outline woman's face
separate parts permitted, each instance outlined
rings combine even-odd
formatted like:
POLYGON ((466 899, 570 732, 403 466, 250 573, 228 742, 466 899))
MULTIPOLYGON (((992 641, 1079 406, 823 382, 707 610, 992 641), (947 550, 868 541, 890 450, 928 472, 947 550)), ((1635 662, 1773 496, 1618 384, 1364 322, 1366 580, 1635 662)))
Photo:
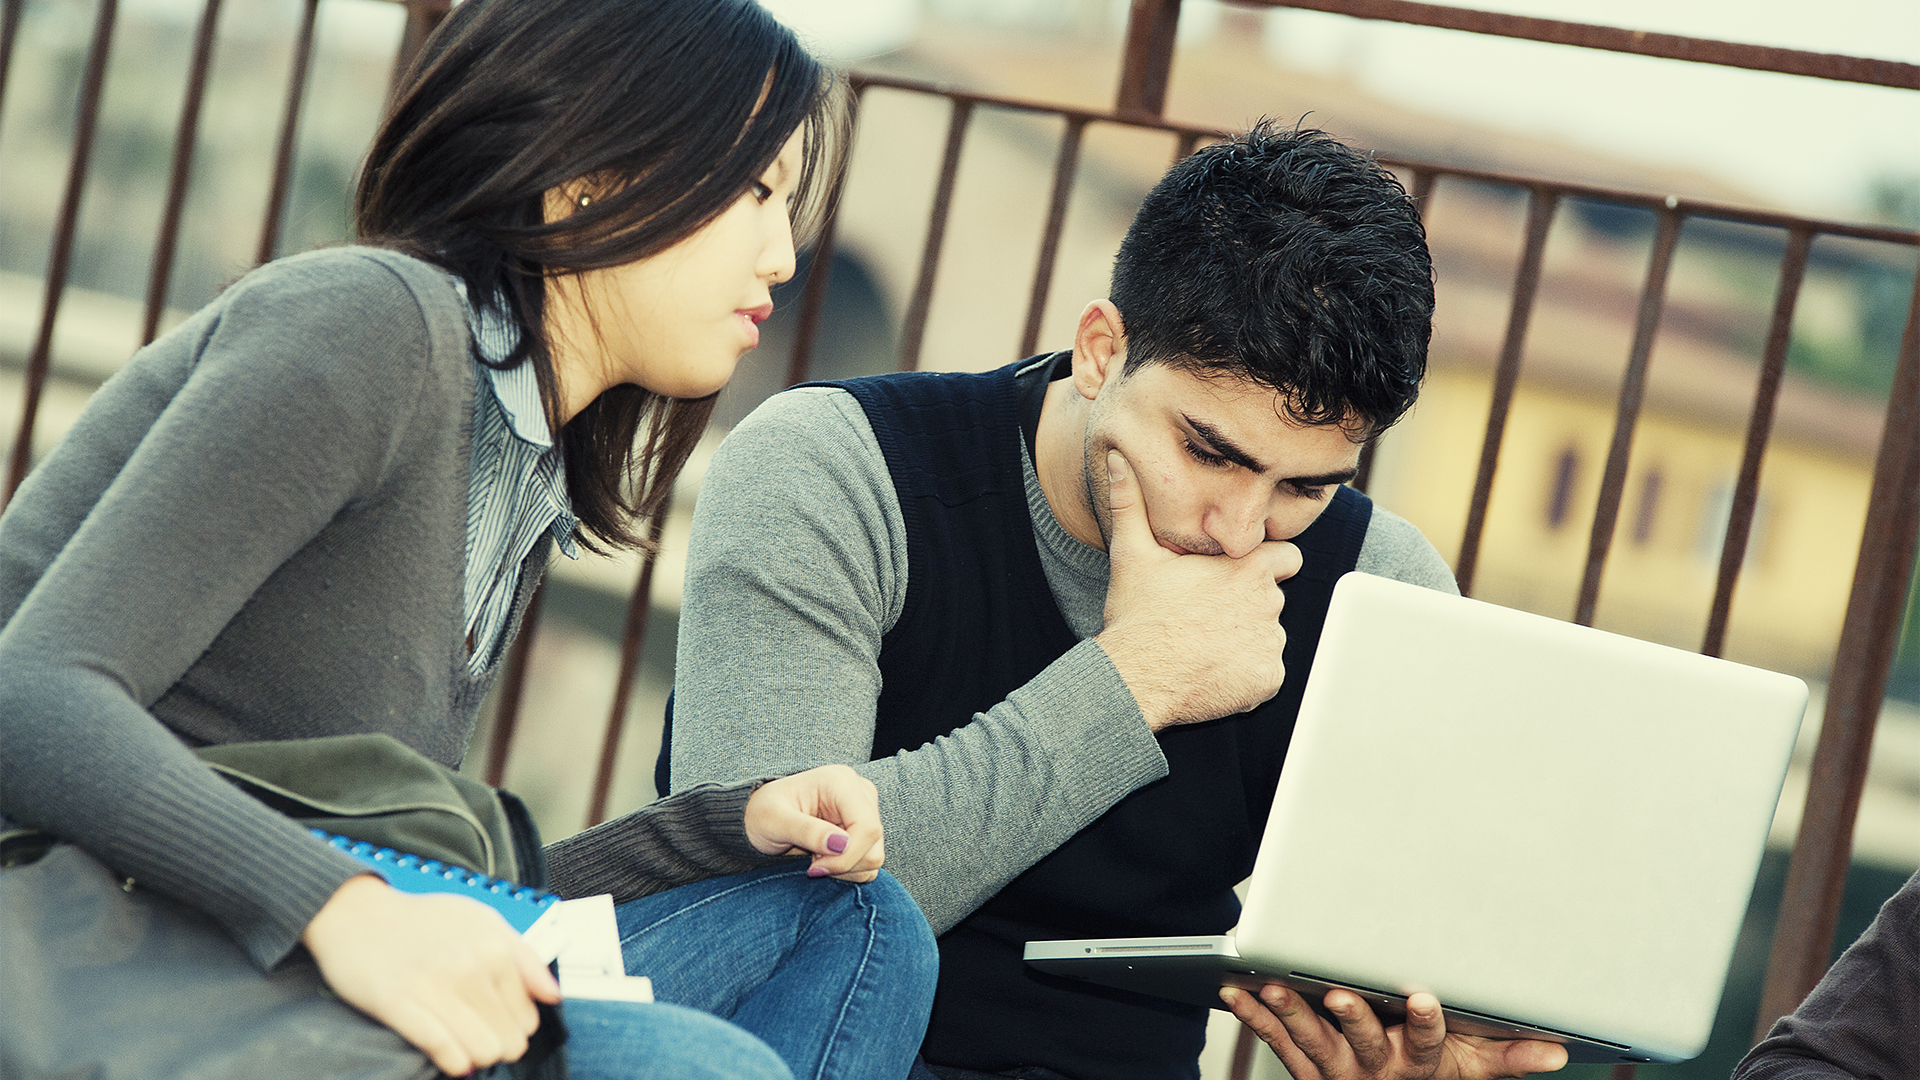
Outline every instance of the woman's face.
POLYGON ((549 321, 569 416, 609 386, 629 383, 674 398, 702 398, 725 385, 741 356, 759 343, 758 324, 772 314, 770 287, 793 276, 796 261, 788 208, 802 165, 802 134, 796 131, 774 162, 732 205, 698 231, 659 253, 618 267, 584 272, 575 279, 556 279, 549 306, 549 321))

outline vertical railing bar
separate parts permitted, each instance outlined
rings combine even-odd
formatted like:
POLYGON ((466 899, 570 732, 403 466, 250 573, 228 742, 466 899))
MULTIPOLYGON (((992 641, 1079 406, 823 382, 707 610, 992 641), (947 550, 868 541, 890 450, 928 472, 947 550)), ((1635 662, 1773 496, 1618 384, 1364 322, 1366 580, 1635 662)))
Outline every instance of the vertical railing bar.
POLYGON ((1756 1042, 1777 1018, 1793 1010, 1825 973, 1838 919, 1875 728, 1885 692, 1920 537, 1920 274, 1918 270, 1882 432, 1854 577, 1828 691, 1822 727, 1811 766, 1802 822, 1790 860, 1756 1026, 1756 1042))
MULTIPOLYGON (((1373 468, 1381 444, 1387 433, 1383 431, 1374 434, 1363 444, 1354 479, 1350 482, 1350 486, 1363 493, 1368 492, 1373 468)), ((1410 194, 1417 212, 1424 223, 1436 175, 1433 170, 1417 168, 1413 170, 1413 184, 1410 194)))
POLYGON ((1123 47, 1122 67, 1116 93, 1115 111, 1158 117, 1163 113, 1168 88, 1180 14, 1180 0, 1132 0, 1123 47))
POLYGON ((1493 482, 1522 362, 1525 341, 1537 296, 1546 243, 1560 196, 1557 190, 1545 187, 1530 188, 1525 244, 1516 272, 1507 330, 1495 375, 1485 434, 1455 572, 1462 595, 1472 595, 1493 482))
POLYGON ((619 744, 623 732, 633 687, 638 675, 650 612, 651 589, 667 508, 663 509, 652 518, 649 531, 649 544, 635 588, 629 598, 621 643, 620 662, 613 700, 598 760, 585 827, 592 827, 605 819, 619 744))
POLYGON ((1230 1062, 1228 1080, 1249 1080, 1256 1050, 1262 1043, 1251 1028, 1241 1025, 1238 1030, 1230 1062))
POLYGON ((1369 438, 1363 443, 1354 478, 1349 482, 1349 486, 1362 493, 1367 492, 1379 443, 1386 434, 1382 432, 1369 438))
POLYGON ((516 730, 526 682, 537 622, 544 598, 545 583, 537 587, 521 617, 518 636, 511 646, 501 678, 500 696, 494 717, 489 745, 485 782, 496 787, 502 786, 512 740, 516 730))
POLYGON ((1588 555, 1574 617, 1576 624, 1590 627, 1594 617, 1600 586, 1618 517, 1638 416, 1644 397, 1648 366, 1662 311, 1672 260, 1683 218, 1680 212, 1671 208, 1660 211, 1656 236, 1639 308, 1633 345, 1621 386, 1614 433, 1603 475, 1590 538, 1588 555))
POLYGON ((298 123, 304 99, 313 45, 319 0, 305 0, 302 27, 295 46, 283 119, 276 151, 274 176, 256 256, 256 264, 265 264, 274 258, 290 186, 292 166, 297 139, 298 123))
POLYGON ((1719 658, 1723 653, 1733 594, 1745 557, 1757 504, 1759 477, 1775 414, 1791 337, 1792 321, 1814 233, 1806 227, 1791 229, 1781 265, 1779 284, 1738 478, 1721 554, 1715 592, 1700 652, 1719 658))
MULTIPOLYGON (((812 349, 818 332, 830 283, 840 205, 851 163, 851 147, 849 147, 838 175, 831 179, 832 189, 828 194, 827 213, 811 255, 807 278, 804 284, 785 383, 789 387, 807 380, 810 369, 812 349)), ((848 104, 849 114, 846 126, 849 137, 857 139, 859 110, 865 91, 865 84, 856 84, 848 104)))
POLYGON ((0 8, 0 116, 4 115, 5 92, 25 0, 4 0, 4 6, 0 8))
POLYGON ((916 283, 903 328, 900 370, 917 370, 932 297, 935 273, 943 243, 962 146, 974 104, 967 98, 955 97, 938 181, 916 283))
POLYGON ((205 0, 195 42, 169 176, 165 208, 152 262, 141 342, 146 345, 156 337, 172 272, 204 96, 218 16, 222 0, 205 0))
POLYGON ((96 129, 114 27, 117 21, 117 0, 100 0, 89 50, 86 73, 76 108, 76 125, 69 172, 56 227, 44 288, 43 308, 35 342, 27 364, 21 418, 9 460, 5 490, 0 495, 0 509, 9 501, 28 471, 38 409, 50 366, 52 338, 70 267, 79 214, 96 129))
POLYGON ((1190 130, 1182 133, 1176 144, 1176 151, 1172 162, 1176 164, 1192 154, 1196 149, 1204 133, 1200 131, 1190 130))
POLYGON ((1030 356, 1036 350, 1060 241, 1063 231, 1087 121, 1084 117, 1069 117, 1056 160, 1048 218, 1044 230, 1018 357, 1030 356))
POLYGON ((450 0, 403 0, 406 8, 406 20, 390 81, 389 99, 398 91, 401 82, 428 36, 437 28, 451 10, 450 0))

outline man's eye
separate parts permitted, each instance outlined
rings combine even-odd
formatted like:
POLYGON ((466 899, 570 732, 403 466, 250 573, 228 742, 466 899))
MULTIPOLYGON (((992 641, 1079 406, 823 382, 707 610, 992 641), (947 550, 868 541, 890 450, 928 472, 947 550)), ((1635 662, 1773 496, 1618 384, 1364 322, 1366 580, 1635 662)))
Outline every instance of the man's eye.
POLYGON ((1184 445, 1187 453, 1202 465, 1211 468, 1223 468, 1228 466, 1232 463, 1225 457, 1208 451, 1190 440, 1185 440, 1184 445))
POLYGON ((1325 498, 1330 486, 1308 485, 1299 484, 1289 481, 1288 486, 1296 496, 1317 501, 1325 498))

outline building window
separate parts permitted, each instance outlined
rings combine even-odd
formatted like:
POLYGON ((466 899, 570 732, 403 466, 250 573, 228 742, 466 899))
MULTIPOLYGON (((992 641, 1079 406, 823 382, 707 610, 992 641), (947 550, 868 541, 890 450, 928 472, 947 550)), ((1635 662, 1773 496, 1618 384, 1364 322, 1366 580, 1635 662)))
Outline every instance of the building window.
POLYGON ((1648 471, 1644 476, 1633 524, 1632 539, 1636 545, 1645 545, 1651 537, 1655 522, 1663 483, 1663 474, 1657 467, 1648 471))
POLYGON ((1575 447, 1569 446, 1560 453, 1553 471, 1553 479, 1545 510, 1546 524, 1549 530, 1558 530, 1564 525, 1570 512, 1573 493, 1579 467, 1579 456, 1575 447))

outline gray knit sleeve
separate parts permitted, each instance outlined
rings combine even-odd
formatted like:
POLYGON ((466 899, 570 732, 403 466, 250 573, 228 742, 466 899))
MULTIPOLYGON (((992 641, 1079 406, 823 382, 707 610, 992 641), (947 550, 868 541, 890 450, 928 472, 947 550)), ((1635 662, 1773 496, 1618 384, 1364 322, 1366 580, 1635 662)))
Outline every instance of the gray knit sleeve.
POLYGON ((1359 571, 1393 579, 1455 595, 1459 593, 1456 581, 1446 561, 1419 530, 1405 519, 1375 504, 1356 567, 1359 571))
POLYGON ((0 522, 0 598, 18 607, 0 613, 0 811, 72 841, 118 872, 204 912, 222 924, 262 967, 278 961, 357 864, 217 777, 147 711, 188 669, 269 576, 351 502, 377 491, 418 396, 428 334, 418 305, 393 273, 368 259, 342 258, 260 271, 229 290, 216 307, 144 351, 98 392, 76 426, 24 485, 0 522))
POLYGON ((570 898, 608 893, 619 903, 716 876, 742 872, 792 857, 762 855, 747 839, 744 827, 745 806, 764 778, 727 785, 701 783, 545 847, 550 890, 570 898))
POLYGON ((1165 774, 1166 762, 1124 682, 1095 642, 1083 641, 1014 693, 954 732, 917 749, 872 762, 881 641, 899 616, 907 587, 906 532, 885 460, 858 404, 841 390, 807 389, 777 395, 739 425, 720 448, 704 480, 694 517, 676 665, 672 785, 789 773, 829 762, 851 763, 876 784, 886 836, 888 868, 919 902, 937 933, 946 930, 1134 789, 1165 774))

